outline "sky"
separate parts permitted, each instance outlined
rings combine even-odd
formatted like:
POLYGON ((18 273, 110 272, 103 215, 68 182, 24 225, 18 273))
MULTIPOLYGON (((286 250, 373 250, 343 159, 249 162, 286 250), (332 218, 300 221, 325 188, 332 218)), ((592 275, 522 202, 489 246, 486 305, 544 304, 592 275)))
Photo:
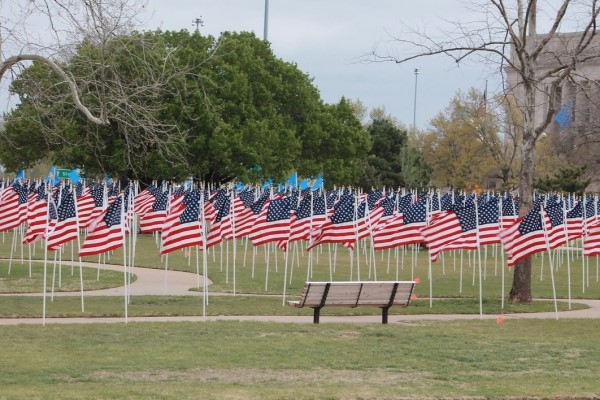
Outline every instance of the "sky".
POLYGON ((268 2, 267 36, 276 57, 295 64, 312 79, 325 103, 338 103, 342 97, 361 101, 367 108, 384 107, 387 112, 409 128, 416 124, 417 129, 426 129, 431 119, 444 110, 458 91, 467 92, 471 87, 483 91, 487 80, 494 79, 493 71, 475 63, 458 66, 446 56, 424 58, 403 64, 360 61, 375 48, 395 50, 392 38, 401 35, 407 26, 433 32, 437 31, 449 21, 471 19, 460 0, 217 0, 148 0, 148 12, 144 17, 143 30, 196 30, 196 18, 202 19, 201 34, 218 36, 225 31, 253 31, 259 39, 265 36, 265 6, 268 2), (419 68, 419 75, 415 74, 415 68, 419 68))

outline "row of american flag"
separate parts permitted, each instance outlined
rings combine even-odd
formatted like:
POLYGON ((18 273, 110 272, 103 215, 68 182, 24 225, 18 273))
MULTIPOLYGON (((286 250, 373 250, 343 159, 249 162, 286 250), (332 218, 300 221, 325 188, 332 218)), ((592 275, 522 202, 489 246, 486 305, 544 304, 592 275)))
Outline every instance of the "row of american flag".
POLYGON ((558 248, 573 240, 582 239, 584 256, 600 255, 600 222, 596 197, 537 195, 532 210, 522 217, 518 217, 518 199, 509 193, 485 193, 480 195, 451 192, 443 194, 437 191, 422 193, 373 189, 367 193, 349 188, 335 189, 286 187, 275 190, 270 187, 251 186, 203 189, 189 185, 152 184, 139 192, 137 183, 131 183, 122 189, 116 184, 87 182, 50 184, 45 181, 27 181, 18 179, 2 188, 0 195, 0 232, 20 228, 23 244, 45 239, 47 249, 53 251, 85 234, 77 255, 81 257, 108 252, 123 246, 125 237, 133 228, 142 233, 160 233, 160 254, 197 246, 209 248, 226 240, 246 237, 256 246, 273 243, 285 251, 291 243, 301 242, 310 250, 322 244, 337 243, 351 249, 361 240, 369 238, 374 250, 384 250, 406 245, 423 244, 427 247, 431 261, 436 261, 442 251, 461 249, 473 250, 485 245, 502 244, 510 266, 535 253, 558 248))

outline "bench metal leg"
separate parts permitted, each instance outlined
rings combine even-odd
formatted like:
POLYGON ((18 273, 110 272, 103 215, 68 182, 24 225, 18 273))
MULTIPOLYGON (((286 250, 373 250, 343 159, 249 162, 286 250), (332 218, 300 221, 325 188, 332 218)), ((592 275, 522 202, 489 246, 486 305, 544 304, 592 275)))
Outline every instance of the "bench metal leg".
POLYGON ((313 323, 318 324, 319 322, 320 312, 321 308, 319 307, 314 307, 313 310, 314 310, 313 323))
POLYGON ((387 324, 388 322, 388 314, 389 308, 385 307, 383 308, 382 309, 382 324, 387 324))

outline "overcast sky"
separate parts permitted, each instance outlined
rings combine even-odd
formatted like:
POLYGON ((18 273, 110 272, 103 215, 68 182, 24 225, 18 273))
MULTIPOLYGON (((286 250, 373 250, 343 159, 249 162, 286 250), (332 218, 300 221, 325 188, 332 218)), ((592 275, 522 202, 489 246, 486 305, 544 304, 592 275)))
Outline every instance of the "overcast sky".
MULTIPOLYGON (((468 18, 459 0, 268 0, 268 39, 276 56, 285 61, 296 63, 301 70, 313 78, 323 100, 328 103, 337 103, 342 96, 355 100, 360 99, 369 109, 384 106, 387 112, 409 127, 413 125, 416 79, 416 126, 423 130, 435 115, 446 108, 458 90, 465 92, 472 87, 483 91, 491 72, 480 65, 462 65, 459 69, 448 57, 431 57, 404 64, 387 63, 361 63, 356 61, 377 46, 394 46, 389 40, 404 31, 403 24, 434 31, 447 20, 459 20, 468 18), (414 68, 420 68, 419 76, 415 77, 414 68)), ((159 28, 165 30, 195 29, 194 19, 199 18, 204 22, 200 29, 203 34, 218 36, 224 31, 249 31, 264 38, 265 0, 149 0, 149 8, 152 12, 143 29, 152 30, 159 28)))

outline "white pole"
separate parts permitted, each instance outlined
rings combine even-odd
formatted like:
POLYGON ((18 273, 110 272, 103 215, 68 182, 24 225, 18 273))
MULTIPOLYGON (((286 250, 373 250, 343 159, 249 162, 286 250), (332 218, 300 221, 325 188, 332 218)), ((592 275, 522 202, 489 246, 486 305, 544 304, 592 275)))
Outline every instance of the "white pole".
POLYGON ((264 21, 264 31, 263 40, 266 41, 268 40, 268 18, 269 4, 269 0, 265 0, 265 4, 264 21))

